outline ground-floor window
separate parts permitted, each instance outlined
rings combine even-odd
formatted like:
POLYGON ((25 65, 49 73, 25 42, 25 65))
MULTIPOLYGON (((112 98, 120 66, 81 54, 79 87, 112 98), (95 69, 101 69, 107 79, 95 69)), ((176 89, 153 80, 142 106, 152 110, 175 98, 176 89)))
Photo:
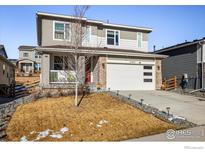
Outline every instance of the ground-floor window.
POLYGON ((69 56, 54 56, 54 70, 66 70, 70 71, 74 70, 75 63, 74 58, 75 57, 69 56))
POLYGON ((63 56, 54 56, 54 70, 63 70, 63 56))
POLYGON ((152 82, 153 75, 152 70, 153 69, 151 65, 147 65, 143 66, 143 71, 144 69, 143 74, 144 78, 144 82, 152 82))

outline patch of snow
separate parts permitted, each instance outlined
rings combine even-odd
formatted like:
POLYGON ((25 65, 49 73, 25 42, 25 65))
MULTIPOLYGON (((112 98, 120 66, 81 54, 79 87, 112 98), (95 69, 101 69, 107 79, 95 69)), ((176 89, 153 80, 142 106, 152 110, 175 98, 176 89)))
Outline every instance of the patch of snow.
POLYGON ((34 134, 35 132, 36 134, 36 131, 32 131, 31 133, 30 131, 30 135, 34 134))
POLYGON ((168 118, 169 121, 172 121, 178 119, 182 120, 186 120, 186 118, 180 116, 174 115, 173 116, 168 118))
POLYGON ((168 120, 171 121, 173 120, 173 117, 169 117, 168 120))
POLYGON ((99 123, 100 125, 108 123, 108 121, 103 119, 104 120, 100 120, 99 123))
POLYGON ((60 129, 60 132, 64 134, 66 132, 70 130, 68 129, 70 128, 64 127, 60 129))
POLYGON ((49 135, 53 138, 57 138, 58 139, 64 137, 60 134, 55 134, 55 133, 51 135, 49 135))
POLYGON ((26 137, 27 136, 22 136, 24 137, 21 137, 20 141, 23 142, 27 142, 28 141, 26 137))
POLYGON ((52 131, 48 129, 46 130, 41 132, 37 132, 39 133, 36 139, 34 140, 39 140, 39 139, 47 137, 49 134, 50 131, 52 131))
POLYGON ((109 122, 107 120, 103 119, 99 121, 98 124, 95 125, 98 127, 102 127, 103 124, 107 124, 109 122))
POLYGON ((99 124, 95 125, 98 127, 102 127, 103 126, 99 124))

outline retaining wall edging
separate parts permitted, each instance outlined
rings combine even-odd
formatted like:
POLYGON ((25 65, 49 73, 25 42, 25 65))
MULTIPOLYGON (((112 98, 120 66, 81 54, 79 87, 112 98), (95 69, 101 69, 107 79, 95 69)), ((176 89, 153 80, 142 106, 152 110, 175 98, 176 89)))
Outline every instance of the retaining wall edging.
POLYGON ((173 114, 169 114, 166 112, 160 110, 154 107, 147 104, 142 104, 142 103, 131 98, 129 98, 125 96, 109 91, 111 92, 107 92, 109 95, 129 104, 130 105, 152 115, 160 119, 169 123, 171 123, 177 125, 182 128, 187 128, 194 127, 198 126, 198 125, 186 120, 187 119, 178 118, 174 118, 174 116, 173 114), (170 120, 171 119, 173 120, 170 120))
POLYGON ((0 139, 6 136, 6 129, 11 118, 17 107, 18 106, 22 104, 23 104, 36 100, 38 98, 38 94, 34 93, 36 94, 31 94, 31 95, 20 98, 19 98, 8 103, 7 103, 0 105, 0 139))

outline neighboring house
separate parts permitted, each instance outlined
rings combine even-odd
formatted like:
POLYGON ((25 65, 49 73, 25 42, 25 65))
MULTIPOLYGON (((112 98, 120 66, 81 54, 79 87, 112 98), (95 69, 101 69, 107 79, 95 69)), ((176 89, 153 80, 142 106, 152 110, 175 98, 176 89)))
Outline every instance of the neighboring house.
POLYGON ((23 74, 32 74, 38 72, 42 71, 41 70, 41 55, 37 54, 39 53, 35 51, 35 46, 25 46, 23 45, 18 48, 19 50, 19 59, 17 63, 18 67, 20 72, 23 72, 23 74))
POLYGON ((7 59, 16 66, 17 66, 18 59, 7 59))
MULTIPOLYGON (((103 90, 151 90, 160 89, 162 80, 161 75, 161 60, 167 56, 154 54, 148 52, 148 35, 153 29, 148 28, 107 23, 101 21, 91 20, 84 18, 82 19, 86 24, 87 38, 85 43, 83 42, 80 48, 82 53, 87 53, 85 52, 95 50, 95 54, 85 66, 85 83, 91 85, 96 89, 96 85, 102 85, 99 87, 103 90)), ((76 19, 72 16, 71 16, 37 12, 37 31, 38 47, 35 47, 37 51, 41 52, 42 56, 42 63, 41 80, 40 85, 44 88, 59 88, 60 86, 65 87, 66 83, 65 81, 62 82, 57 79, 63 78, 67 78, 62 76, 62 71, 65 71, 66 67, 66 57, 72 52, 72 48, 69 44, 72 40, 72 38, 75 34, 70 29, 76 19), (54 75, 56 79, 52 79, 54 75)))
POLYGON ((199 40, 195 40, 192 42, 186 42, 172 46, 155 51, 154 53, 159 54, 163 54, 169 56, 168 58, 162 60, 162 76, 163 78, 167 78, 175 76, 177 76, 178 80, 178 84, 180 84, 183 73, 188 75, 188 82, 189 80, 188 87, 190 89, 197 89, 202 88, 202 87, 205 83, 204 79, 205 79, 203 76, 205 75, 204 72, 205 52, 205 38, 204 38, 199 40), (202 65, 202 60, 203 62, 203 68, 202 65))
POLYGON ((7 59, 8 57, 6 53, 6 51, 3 45, 0 45, 0 96, 12 95, 14 94, 15 78, 15 65, 14 65, 7 59))

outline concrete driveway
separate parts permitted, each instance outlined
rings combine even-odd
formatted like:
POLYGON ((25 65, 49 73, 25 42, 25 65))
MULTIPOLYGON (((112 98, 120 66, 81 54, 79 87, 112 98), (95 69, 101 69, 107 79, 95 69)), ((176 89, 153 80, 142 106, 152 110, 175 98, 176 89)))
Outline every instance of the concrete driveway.
POLYGON ((201 98, 192 96, 183 95, 175 93, 163 91, 121 91, 118 93, 125 96, 129 96, 130 93, 133 100, 134 99, 138 101, 140 101, 140 99, 144 99, 144 103, 149 104, 154 107, 158 108, 159 110, 166 111, 166 107, 170 107, 170 113, 176 115, 181 116, 186 118, 187 120, 199 125, 205 124, 205 98, 201 98))

